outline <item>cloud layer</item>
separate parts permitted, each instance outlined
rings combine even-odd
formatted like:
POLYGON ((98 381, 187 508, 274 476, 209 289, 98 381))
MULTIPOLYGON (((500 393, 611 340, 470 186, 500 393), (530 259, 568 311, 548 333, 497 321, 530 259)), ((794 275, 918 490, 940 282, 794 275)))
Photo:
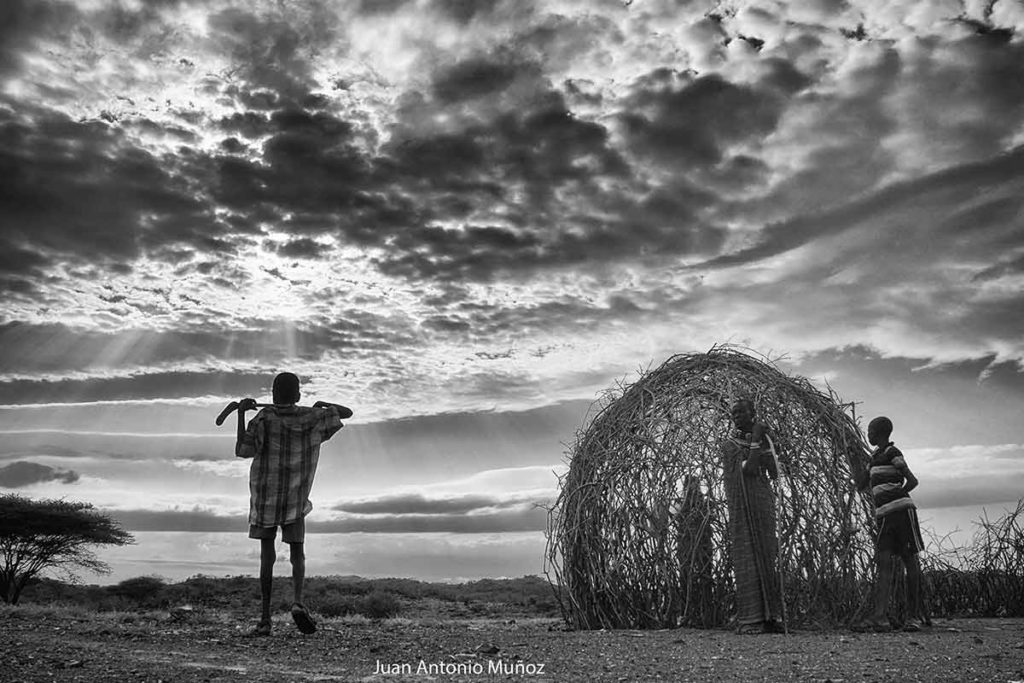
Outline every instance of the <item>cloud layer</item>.
POLYGON ((4 403, 52 401, 55 394, 127 398, 164 386, 166 399, 219 387, 221 397, 246 392, 273 367, 293 366, 321 387, 345 383, 362 399, 404 415, 417 412, 437 378, 460 388, 433 407, 468 410, 496 400, 517 405, 591 396, 608 378, 647 359, 624 361, 636 329, 645 329, 651 358, 677 348, 680 336, 697 348, 740 335, 758 346, 813 353, 856 341, 886 354, 948 361, 985 357, 1020 362, 1021 205, 1024 110, 1022 20, 1012 3, 886 7, 870 2, 731 5, 520 3, 163 3, 75 5, 9 2, 0 70, 0 168, 10 180, 0 192, 0 271, 4 403), (580 354, 590 354, 590 374, 565 370, 580 354), (815 334, 798 329, 813 314, 815 334))

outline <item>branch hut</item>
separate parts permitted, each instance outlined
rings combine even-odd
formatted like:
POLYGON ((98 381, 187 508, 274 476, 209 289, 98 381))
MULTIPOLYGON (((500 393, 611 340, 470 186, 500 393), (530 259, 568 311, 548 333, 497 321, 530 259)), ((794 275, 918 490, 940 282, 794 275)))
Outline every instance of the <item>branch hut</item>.
POLYGON ((871 508, 868 498, 853 491, 854 470, 864 467, 866 447, 849 404, 843 404, 829 386, 822 390, 804 378, 785 375, 772 361, 732 346, 716 346, 706 353, 677 355, 596 403, 591 417, 568 452, 569 470, 560 480, 560 494, 549 512, 545 566, 568 624, 576 628, 663 628, 681 625, 708 627, 726 624, 732 613, 734 596, 720 445, 732 428, 730 408, 739 397, 754 399, 759 419, 767 424, 779 455, 779 479, 775 482, 780 572, 783 578, 787 619, 794 625, 846 621, 863 603, 872 571, 871 508))

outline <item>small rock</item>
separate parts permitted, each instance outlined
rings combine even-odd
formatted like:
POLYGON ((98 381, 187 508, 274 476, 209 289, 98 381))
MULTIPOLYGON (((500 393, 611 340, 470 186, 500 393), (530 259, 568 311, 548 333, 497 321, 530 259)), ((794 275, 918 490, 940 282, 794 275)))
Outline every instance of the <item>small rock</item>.
POLYGON ((977 636, 973 637, 973 642, 977 644, 983 644, 984 642, 982 638, 977 636))
POLYGON ((476 652, 480 654, 488 655, 492 655, 496 654, 500 652, 500 648, 493 644, 482 644, 476 648, 476 652))
POLYGON ((66 668, 80 668, 84 666, 84 661, 80 660, 74 660, 66 664, 66 668))

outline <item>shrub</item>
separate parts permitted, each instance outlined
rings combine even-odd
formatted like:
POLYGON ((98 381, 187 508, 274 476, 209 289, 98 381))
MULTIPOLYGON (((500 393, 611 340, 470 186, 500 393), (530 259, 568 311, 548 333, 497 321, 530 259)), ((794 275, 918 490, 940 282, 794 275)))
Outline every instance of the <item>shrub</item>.
POLYGON ((379 590, 375 590, 365 595, 361 596, 340 595, 336 594, 327 595, 316 602, 316 610, 321 614, 327 617, 342 617, 357 614, 373 619, 389 618, 397 615, 401 610, 401 605, 399 601, 392 593, 379 590))
POLYGON ((108 591, 113 595, 121 598, 140 607, 156 607, 161 606, 167 602, 165 594, 166 584, 162 578, 150 576, 141 576, 124 580, 114 586, 109 587, 108 591))
POLYGON ((320 600, 316 604, 316 608, 318 612, 327 617, 341 617, 353 614, 358 613, 358 607, 354 598, 346 596, 333 595, 320 600))
POLYGON ((375 590, 361 599, 359 612, 368 618, 379 619, 393 617, 399 613, 401 609, 400 603, 392 593, 375 590))

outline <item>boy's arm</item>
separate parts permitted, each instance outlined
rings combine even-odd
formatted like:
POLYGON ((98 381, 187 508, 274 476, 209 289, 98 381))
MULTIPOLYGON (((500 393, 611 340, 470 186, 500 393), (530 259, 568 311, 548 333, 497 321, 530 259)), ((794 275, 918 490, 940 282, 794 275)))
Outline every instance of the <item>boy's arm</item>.
POLYGON ((861 492, 869 489, 870 485, 870 455, 862 447, 858 448, 854 447, 847 451, 847 461, 849 465, 856 491, 861 492))
POLYGON ((256 409, 256 400, 251 398, 246 398, 239 402, 238 412, 237 433, 235 452, 236 457, 250 458, 255 456, 255 449, 253 445, 251 437, 247 439, 247 435, 245 417, 245 411, 256 409))
POLYGON ((317 401, 313 407, 324 409, 320 415, 318 421, 320 432, 320 437, 322 441, 327 441, 344 426, 341 420, 350 418, 353 414, 352 410, 344 406, 322 401, 317 401))
POLYGON ((903 490, 908 493, 918 486, 919 482, 907 465, 905 460, 901 453, 892 458, 892 463, 904 478, 905 482, 903 490))
POLYGON ((338 412, 340 419, 348 419, 353 416, 353 412, 351 409, 341 405, 318 400, 313 407, 316 408, 328 408, 326 407, 335 408, 338 412))

